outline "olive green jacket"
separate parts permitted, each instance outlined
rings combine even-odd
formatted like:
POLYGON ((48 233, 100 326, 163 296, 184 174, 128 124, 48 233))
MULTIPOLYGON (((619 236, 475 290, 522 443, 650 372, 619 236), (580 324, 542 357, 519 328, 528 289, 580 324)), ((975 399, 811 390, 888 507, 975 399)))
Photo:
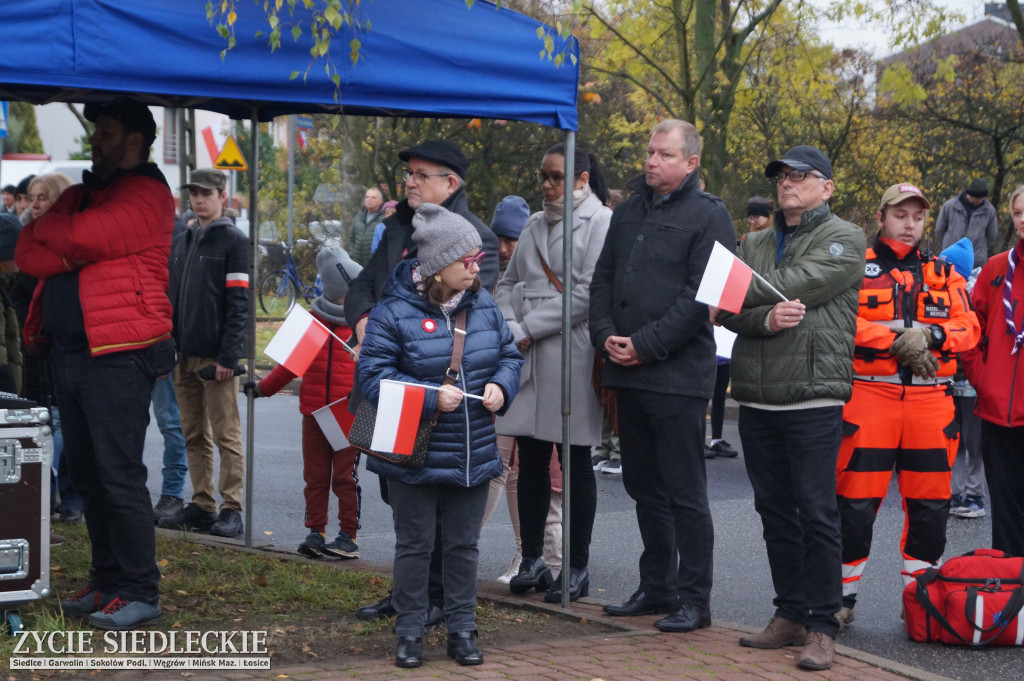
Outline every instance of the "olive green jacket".
POLYGON ((13 277, 0 268, 0 389, 21 394, 22 386, 23 362, 21 335, 17 317, 9 295, 11 289, 13 285, 13 277))
POLYGON ((866 238, 862 229, 833 215, 827 203, 805 212, 797 229, 789 236, 780 261, 776 264, 777 236, 785 225, 781 211, 776 213, 774 228, 748 234, 737 251, 738 256, 790 300, 798 299, 807 306, 805 317, 797 327, 776 332, 769 331, 766 324, 768 313, 781 298, 755 277, 739 314, 722 311, 718 321, 738 335, 733 349, 731 365, 732 395, 739 402, 780 405, 823 399, 849 401, 852 389, 852 363, 858 306, 858 292, 864 275, 866 238))

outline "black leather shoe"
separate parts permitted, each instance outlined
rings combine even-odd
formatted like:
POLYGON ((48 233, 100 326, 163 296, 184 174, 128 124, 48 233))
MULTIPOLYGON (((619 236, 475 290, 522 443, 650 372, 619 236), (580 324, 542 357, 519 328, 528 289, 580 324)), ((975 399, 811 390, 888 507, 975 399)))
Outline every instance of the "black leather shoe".
POLYGON ((391 594, 389 594, 375 603, 360 607, 356 612, 357 619, 367 621, 381 619, 389 619, 395 616, 396 612, 391 604, 391 594))
POLYGON ((667 616, 654 622, 654 626, 661 631, 668 632, 683 633, 709 627, 711 623, 711 616, 708 608, 690 604, 682 604, 679 608, 667 616))
POLYGON ((240 513, 234 509, 230 508, 222 508, 215 523, 209 528, 209 533, 214 536, 218 536, 228 538, 233 538, 239 536, 243 531, 243 522, 240 513))
POLYGON ((525 558, 521 561, 519 573, 511 579, 509 585, 511 593, 518 595, 533 589, 540 591, 548 589, 552 582, 550 570, 541 558, 525 558))
MULTIPOLYGON (((570 572, 569 589, 570 587, 569 600, 573 602, 588 595, 589 585, 589 573, 586 567, 582 568, 571 568, 570 572)), ((562 601, 562 586, 561 575, 550 587, 545 594, 544 601, 551 603, 558 603, 562 601)))
POLYGON ((659 613, 670 613, 678 608, 678 602, 676 597, 660 597, 641 591, 636 591, 626 602, 619 604, 610 604, 603 607, 603 612, 608 615, 630 617, 659 613))
POLYGON ((477 631, 464 631, 460 632, 448 633, 447 652, 448 656, 454 659, 459 665, 468 666, 481 665, 484 661, 483 656, 473 639, 477 635, 477 631))
POLYGON ((201 532, 210 530, 219 517, 212 511, 206 511, 193 502, 184 505, 182 509, 178 512, 160 519, 157 523, 160 528, 188 530, 201 532))
POLYGON ((422 666, 422 637, 400 636, 398 640, 397 648, 395 658, 395 666, 402 668, 414 668, 422 666))
POLYGON ((432 604, 428 606, 426 621, 425 620, 424 626, 428 628, 439 625, 444 621, 444 612, 442 608, 432 604))

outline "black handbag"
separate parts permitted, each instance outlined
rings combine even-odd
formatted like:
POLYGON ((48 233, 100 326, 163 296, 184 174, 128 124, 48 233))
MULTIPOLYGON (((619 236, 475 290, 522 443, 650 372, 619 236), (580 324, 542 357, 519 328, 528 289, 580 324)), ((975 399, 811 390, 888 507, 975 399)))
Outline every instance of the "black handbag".
MULTIPOLYGON (((360 451, 391 464, 408 468, 422 468, 425 463, 432 432, 440 411, 436 408, 431 420, 419 424, 412 454, 408 455, 391 452, 382 452, 371 449, 378 407, 365 398, 359 405, 349 435, 349 443, 360 451)), ((467 313, 465 309, 456 314, 452 357, 442 385, 454 385, 458 378, 464 349, 466 320, 467 313)))

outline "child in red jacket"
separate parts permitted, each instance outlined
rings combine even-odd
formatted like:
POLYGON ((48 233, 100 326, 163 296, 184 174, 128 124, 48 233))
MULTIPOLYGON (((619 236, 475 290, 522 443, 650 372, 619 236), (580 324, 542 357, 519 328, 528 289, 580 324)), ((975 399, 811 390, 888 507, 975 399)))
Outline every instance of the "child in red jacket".
MULTIPOLYGON (((302 420, 302 440, 305 511, 305 526, 311 531, 298 548, 299 553, 316 558, 359 558, 358 548, 355 542, 360 516, 361 492, 358 482, 358 451, 352 445, 335 452, 314 418, 313 412, 349 395, 353 387, 355 363, 338 338, 351 345, 352 333, 346 325, 343 303, 350 283, 362 269, 341 247, 323 247, 317 255, 316 262, 322 283, 323 294, 312 302, 309 311, 337 337, 330 337, 303 376, 299 391, 302 420), (329 544, 325 538, 328 515, 329 492, 332 488, 339 501, 339 534, 329 544)), ((257 384, 246 384, 256 397, 273 395, 294 379, 295 375, 283 366, 279 365, 257 384)))

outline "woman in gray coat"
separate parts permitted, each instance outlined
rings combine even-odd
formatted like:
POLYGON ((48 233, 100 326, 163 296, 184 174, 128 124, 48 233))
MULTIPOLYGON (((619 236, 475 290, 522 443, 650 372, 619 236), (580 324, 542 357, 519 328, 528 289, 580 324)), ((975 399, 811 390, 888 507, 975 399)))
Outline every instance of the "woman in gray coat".
POLYGON ((544 196, 543 211, 533 214, 524 229, 504 275, 497 286, 495 298, 525 360, 519 396, 506 415, 497 420, 496 433, 516 437, 519 455, 519 506, 523 557, 518 574, 509 582, 512 593, 547 589, 546 602, 561 602, 561 582, 554 583, 542 557, 545 520, 549 509, 551 484, 549 464, 554 443, 562 461, 561 378, 562 285, 569 278, 572 288, 572 337, 570 449, 572 497, 570 512, 570 600, 587 595, 589 547, 596 508, 596 483, 590 459, 590 447, 600 442, 603 411, 591 384, 594 352, 590 342, 588 319, 590 281, 608 229, 612 211, 604 205, 608 193, 595 158, 580 147, 576 147, 573 200, 572 277, 566 277, 563 268, 564 145, 558 143, 546 152, 537 176, 544 196))

